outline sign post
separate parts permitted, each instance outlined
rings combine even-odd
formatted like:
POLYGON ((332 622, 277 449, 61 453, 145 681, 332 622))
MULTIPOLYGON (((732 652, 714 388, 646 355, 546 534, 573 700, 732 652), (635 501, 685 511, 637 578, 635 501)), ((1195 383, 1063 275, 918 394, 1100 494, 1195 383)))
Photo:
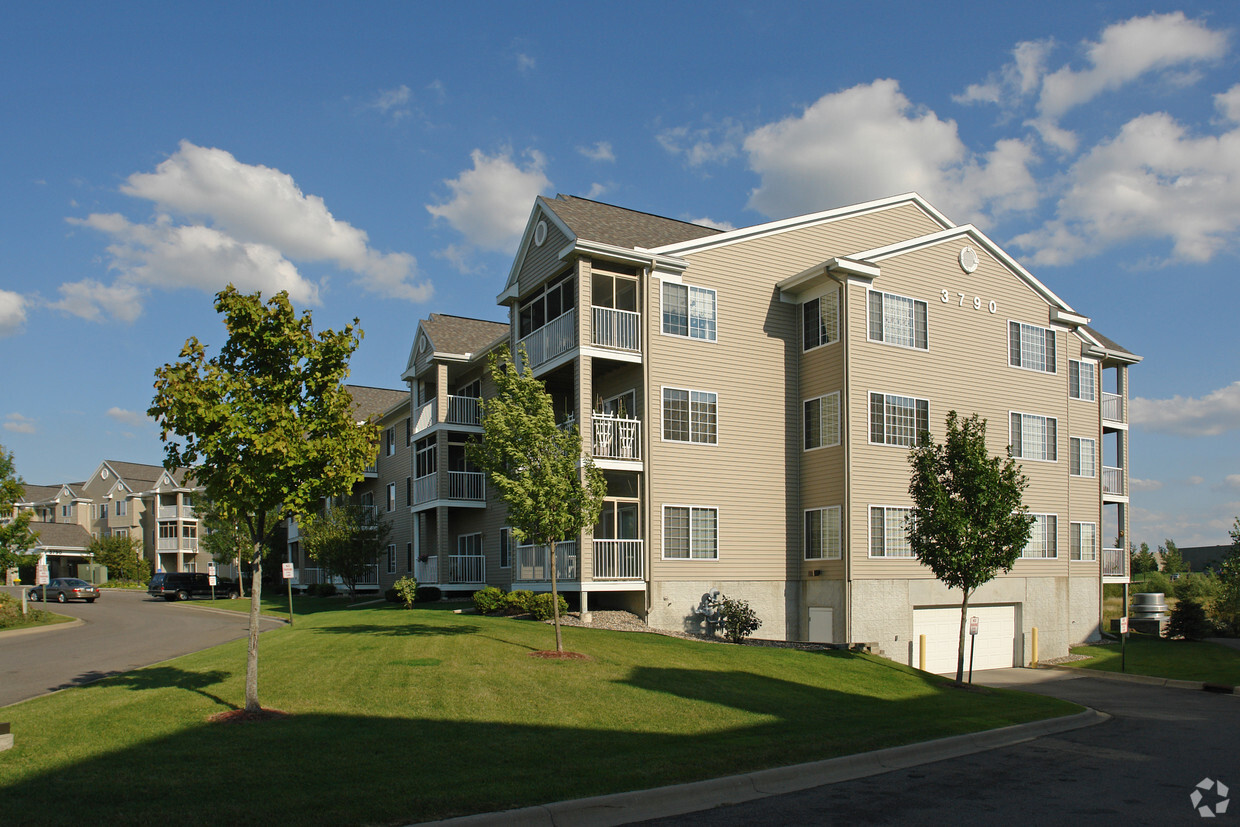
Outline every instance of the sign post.
POLYGON ((47 604, 47 586, 49 582, 49 568, 46 563, 36 564, 36 574, 35 585, 43 585, 43 592, 42 603, 47 604))
POLYGON ((979 618, 976 616, 972 616, 969 623, 970 643, 969 672, 969 683, 972 684, 973 658, 975 643, 975 639, 979 629, 979 618))
POLYGON ((212 595, 212 601, 216 600, 215 591, 215 586, 217 585, 216 570, 214 562, 208 563, 208 580, 211 587, 212 595))
POLYGON ((1119 620, 1121 639, 1121 673, 1126 672, 1126 641, 1128 637, 1129 629, 1129 616, 1122 616, 1119 620))
POLYGON ((294 575, 293 571, 294 567, 292 562, 286 562, 282 564, 282 573, 287 585, 288 595, 288 600, 289 622, 291 627, 293 624, 293 613, 292 602, 291 581, 294 575))

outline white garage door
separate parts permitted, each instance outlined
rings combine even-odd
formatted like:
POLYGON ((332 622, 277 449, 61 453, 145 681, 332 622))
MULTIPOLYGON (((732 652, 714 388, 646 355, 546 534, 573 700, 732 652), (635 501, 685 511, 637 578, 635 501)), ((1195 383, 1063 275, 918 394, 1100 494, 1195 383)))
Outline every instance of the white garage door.
MULTIPOLYGON (((960 607, 914 609, 913 666, 918 665, 919 635, 926 635, 926 668, 928 672, 955 675, 960 621, 960 607)), ((1015 607, 1011 605, 969 607, 968 615, 979 617, 979 631, 973 644, 973 670, 977 670, 1015 666, 1016 662, 1015 648, 1016 638, 1015 607)), ((969 666, 969 637, 966 631, 966 642, 964 665, 966 678, 969 666)))

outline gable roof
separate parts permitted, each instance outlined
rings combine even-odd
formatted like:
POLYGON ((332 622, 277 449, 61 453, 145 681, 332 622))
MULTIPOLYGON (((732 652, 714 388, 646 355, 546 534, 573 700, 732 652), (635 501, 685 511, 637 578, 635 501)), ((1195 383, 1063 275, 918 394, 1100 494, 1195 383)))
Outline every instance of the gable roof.
POLYGON ((58 485, 49 486, 45 485, 24 484, 24 492, 17 504, 26 505, 39 504, 54 501, 60 494, 64 486, 58 485))
MULTIPOLYGON (((106 460, 105 464, 120 478, 130 484, 131 490, 138 490, 152 487, 161 478, 165 471, 162 465, 152 465, 112 460, 106 460)), ((179 482, 185 473, 185 469, 177 469, 172 472, 174 478, 179 482)))
POLYGON ((625 248, 653 248, 720 234, 722 230, 568 195, 559 194, 553 200, 541 196, 536 200, 561 220, 570 235, 578 239, 588 240, 625 248))
POLYGON ((1140 361, 1140 357, 1107 337, 1089 325, 1082 325, 1083 330, 1111 355, 1120 356, 1128 356, 1135 360, 1140 361))
POLYGON ((440 353, 468 356, 486 351, 499 340, 508 336, 509 328, 508 323, 433 313, 428 318, 421 321, 420 326, 430 341, 433 351, 440 353))
POLYGON ((410 393, 406 390, 388 389, 348 384, 344 386, 352 398, 354 414, 359 421, 367 419, 372 416, 381 416, 395 405, 408 402, 410 393))
POLYGON ((73 523, 40 523, 31 525, 31 529, 39 534, 33 550, 48 549, 60 549, 85 550, 90 544, 92 538, 89 532, 79 524, 73 523))

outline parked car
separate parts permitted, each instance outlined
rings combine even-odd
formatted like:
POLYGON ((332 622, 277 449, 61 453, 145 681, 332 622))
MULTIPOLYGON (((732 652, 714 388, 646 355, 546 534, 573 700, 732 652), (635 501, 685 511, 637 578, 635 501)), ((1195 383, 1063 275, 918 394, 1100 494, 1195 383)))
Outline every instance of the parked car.
POLYGON ((238 597, 239 591, 236 581, 219 578, 213 590, 206 573, 184 572, 171 572, 169 573, 156 573, 149 582, 147 592, 154 597, 163 597, 166 601, 181 600, 188 600, 194 597, 219 597, 234 599, 238 597))
POLYGON ((92 603, 100 597, 100 590, 85 580, 74 578, 54 578, 45 586, 36 586, 30 590, 28 597, 32 600, 53 599, 60 603, 65 603, 71 600, 84 600, 88 603, 92 603))

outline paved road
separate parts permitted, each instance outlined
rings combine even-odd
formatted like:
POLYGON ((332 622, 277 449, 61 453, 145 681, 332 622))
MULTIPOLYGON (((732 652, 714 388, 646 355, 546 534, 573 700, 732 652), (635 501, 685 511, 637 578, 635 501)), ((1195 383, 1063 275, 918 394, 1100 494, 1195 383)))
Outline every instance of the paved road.
MULTIPOLYGON (((1067 699, 1113 715, 1106 723, 997 750, 791 794, 645 823, 710 827, 738 825, 830 825, 834 824, 1001 825, 1154 824, 1163 825, 1203 823, 1190 801, 1190 793, 1202 779, 1222 780, 1230 789, 1231 809, 1212 824, 1240 820, 1240 697, 1084 678, 1057 670, 1007 669, 976 673, 975 682, 1011 687, 1067 699)), ((1212 793, 1202 803, 1217 803, 1212 793)))
MULTIPOLYGON (((94 604, 78 602, 63 604, 50 603, 48 609, 83 619, 84 624, 31 633, 0 633, 0 706, 158 662, 246 636, 248 629, 248 614, 210 611, 189 604, 171 603, 128 590, 106 590, 94 604)), ((263 629, 275 628, 280 622, 264 618, 263 629)), ((4 588, 10 595, 19 596, 17 588, 4 588)))

